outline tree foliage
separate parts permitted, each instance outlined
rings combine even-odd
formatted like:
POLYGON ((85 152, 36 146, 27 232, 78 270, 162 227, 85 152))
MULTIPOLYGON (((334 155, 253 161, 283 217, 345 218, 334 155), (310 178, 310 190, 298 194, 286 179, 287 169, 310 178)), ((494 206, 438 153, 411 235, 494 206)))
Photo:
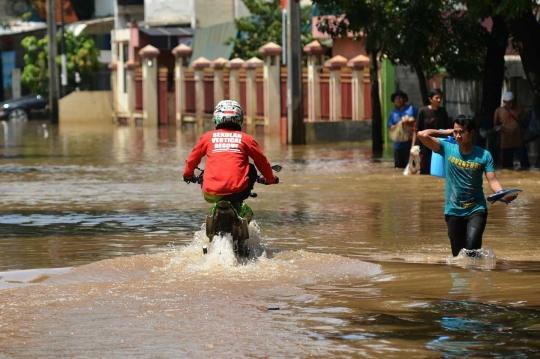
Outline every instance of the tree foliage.
POLYGON ((355 0, 338 1, 324 0, 313 1, 326 13, 343 14, 345 16, 323 21, 321 29, 339 36, 344 36, 349 32, 366 34, 365 41, 366 50, 371 53, 378 51, 394 64, 400 64, 414 68, 419 78, 419 83, 425 103, 427 100, 426 79, 440 72, 443 68, 455 78, 466 79, 481 79, 482 73, 483 59, 485 55, 488 33, 477 20, 470 17, 453 1, 433 0, 389 0, 383 1, 355 0))
MULTIPOLYGON (((226 44, 234 44, 233 53, 231 56, 246 59, 253 57, 262 57, 258 50, 262 46, 269 42, 273 42, 281 46, 282 44, 282 19, 281 4, 280 0, 242 0, 250 12, 251 16, 238 19, 235 20, 236 29, 240 31, 239 38, 230 38, 226 44)), ((306 6, 301 9, 302 44, 305 45, 312 41, 311 26, 311 6, 306 6)))
POLYGON ((483 0, 479 1, 471 0, 463 0, 470 12, 478 17, 487 18, 499 17, 503 19, 510 33, 512 43, 519 52, 527 79, 536 97, 536 101, 540 104, 540 25, 539 21, 540 5, 537 0, 483 0))
POLYGON ((374 150, 380 146, 374 144, 380 142, 378 127, 382 125, 378 92, 376 63, 380 56, 385 56, 391 63, 413 67, 418 77, 420 90, 424 103, 427 104, 427 79, 444 69, 456 78, 469 79, 478 79, 482 77, 483 61, 487 46, 487 32, 476 20, 467 16, 456 1, 448 0, 385 0, 381 1, 365 0, 312 0, 323 15, 335 15, 320 18, 319 30, 329 33, 334 37, 355 36, 363 40, 367 52, 372 57, 371 80, 372 85, 373 131, 374 150))
MULTIPOLYGON (((73 91, 76 86, 91 89, 96 71, 102 67, 98 60, 99 54, 99 49, 97 49, 93 40, 87 35, 83 33, 78 36, 74 36, 71 32, 65 32, 66 48, 66 60, 68 75, 68 91, 73 91), (77 72, 81 79, 80 84, 77 84, 75 78, 77 72)), ((48 70, 48 36, 38 40, 35 36, 29 36, 23 39, 22 44, 26 51, 24 56, 25 66, 21 75, 21 82, 29 87, 32 93, 40 94, 44 95, 48 93, 48 81, 49 77, 48 70)), ((61 57, 57 55, 56 63, 59 68, 61 67, 61 57)))

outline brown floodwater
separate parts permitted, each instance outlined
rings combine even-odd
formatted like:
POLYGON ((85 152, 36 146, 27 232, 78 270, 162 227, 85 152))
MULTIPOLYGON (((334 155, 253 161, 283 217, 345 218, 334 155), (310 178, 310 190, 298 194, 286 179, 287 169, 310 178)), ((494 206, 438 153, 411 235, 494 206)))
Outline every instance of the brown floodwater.
POLYGON ((383 358, 540 357, 540 253, 538 223, 540 204, 540 171, 496 171, 504 187, 524 190, 518 199, 508 206, 501 203, 490 205, 482 259, 452 258, 444 220, 444 180, 429 176, 406 176, 394 169, 391 148, 382 160, 372 161, 369 143, 348 143, 306 146, 282 146, 278 139, 256 138, 273 164, 283 165, 280 186, 256 186, 257 198, 248 200, 255 213, 255 222, 250 225, 252 258, 240 264, 234 257, 229 238, 217 238, 204 256, 201 247, 208 242, 200 228, 210 207, 202 198, 198 187, 181 181, 184 162, 199 136, 181 133, 173 128, 148 129, 137 127, 91 126, 55 126, 32 121, 25 124, 4 124, 0 134, 0 358, 117 358, 122 357, 175 358, 179 357, 274 358, 306 357, 383 358))

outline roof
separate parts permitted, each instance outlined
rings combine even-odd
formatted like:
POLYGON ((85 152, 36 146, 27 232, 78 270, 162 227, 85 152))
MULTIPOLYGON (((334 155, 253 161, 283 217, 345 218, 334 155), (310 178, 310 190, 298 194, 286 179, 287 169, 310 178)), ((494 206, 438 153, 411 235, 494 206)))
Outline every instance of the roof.
POLYGON ((192 36, 194 33, 194 29, 187 27, 162 27, 146 28, 140 27, 139 31, 149 36, 192 36))
POLYGON ((0 36, 8 35, 14 35, 19 33, 23 33, 30 32, 38 30, 46 29, 47 27, 46 23, 40 22, 26 22, 18 21, 10 24, 10 27, 4 27, 0 26, 0 36))
POLYGON ((102 18, 80 21, 68 24, 65 25, 66 30, 72 32, 76 36, 83 32, 90 35, 97 34, 109 34, 114 28, 114 17, 106 17, 102 18))
POLYGON ((230 38, 236 38, 238 32, 233 21, 223 23, 196 29, 193 44, 193 51, 191 59, 197 59, 200 57, 204 57, 210 61, 213 61, 221 57, 226 59, 230 59, 234 44, 225 45, 225 42, 230 38))

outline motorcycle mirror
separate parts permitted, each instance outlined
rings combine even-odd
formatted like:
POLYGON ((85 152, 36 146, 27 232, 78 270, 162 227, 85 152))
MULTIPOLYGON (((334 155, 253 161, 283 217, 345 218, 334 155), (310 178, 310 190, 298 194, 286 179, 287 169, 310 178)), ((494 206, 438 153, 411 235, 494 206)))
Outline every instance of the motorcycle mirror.
POLYGON ((274 172, 280 172, 282 168, 283 167, 279 165, 275 165, 271 167, 274 172))

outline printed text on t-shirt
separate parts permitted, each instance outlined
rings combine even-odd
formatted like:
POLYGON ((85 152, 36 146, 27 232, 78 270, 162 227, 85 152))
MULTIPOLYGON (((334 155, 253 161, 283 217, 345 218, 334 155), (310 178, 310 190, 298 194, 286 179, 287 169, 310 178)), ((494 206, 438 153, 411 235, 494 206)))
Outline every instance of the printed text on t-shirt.
POLYGON ((226 150, 238 151, 239 145, 242 141, 242 133, 218 132, 212 133, 212 142, 214 145, 214 151, 228 151, 226 150))

